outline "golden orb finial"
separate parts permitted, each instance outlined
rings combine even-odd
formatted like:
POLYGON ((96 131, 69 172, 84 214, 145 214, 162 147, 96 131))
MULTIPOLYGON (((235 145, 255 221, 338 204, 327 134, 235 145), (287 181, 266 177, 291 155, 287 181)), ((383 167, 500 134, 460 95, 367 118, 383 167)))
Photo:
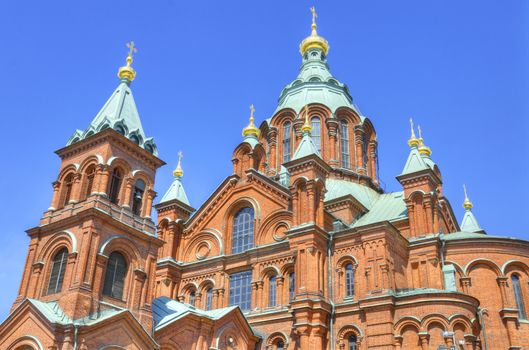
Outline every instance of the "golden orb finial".
POLYGON ((413 119, 411 118, 408 120, 410 121, 411 131, 411 136, 409 140, 408 139, 408 144, 411 148, 420 146, 419 145, 419 141, 416 137, 414 130, 414 128, 413 119))
POLYGON ((430 157, 432 153, 431 149, 423 143, 422 131, 420 125, 418 125, 419 139, 418 138, 419 144, 419 153, 428 157, 430 157))
POLYGON ((309 116, 308 105, 306 105, 304 109, 305 113, 305 122, 301 129, 302 133, 310 133, 312 132, 312 128, 311 124, 309 120, 309 116))
POLYGON ((182 151, 179 151, 178 154, 178 163, 176 168, 173 172, 173 175, 178 178, 184 177, 183 176, 183 170, 181 166, 181 161, 183 157, 183 155, 182 151))
POLYGON ((255 109, 253 103, 250 107, 250 112, 249 124, 243 129, 242 134, 244 137, 251 136, 258 138, 260 134, 260 130, 255 126, 254 121, 254 115, 255 109))
POLYGON ((466 185, 463 185, 465 198, 463 203, 463 207, 467 210, 468 210, 472 209, 473 205, 469 198, 468 198, 466 185))
POLYGON ((312 22, 311 29, 312 27, 311 35, 306 38, 301 42, 300 47, 300 53, 304 56, 305 52, 312 48, 317 48, 322 50, 326 56, 329 50, 329 45, 327 40, 317 34, 317 26, 316 22, 317 14, 313 5, 310 9, 312 16, 312 22))
POLYGON ((126 65, 119 68, 118 75, 119 79, 125 79, 131 81, 135 79, 136 74, 135 70, 131 67, 131 65, 133 61, 133 54, 137 52, 137 49, 133 41, 130 42, 125 45, 129 48, 129 51, 126 60, 126 65))

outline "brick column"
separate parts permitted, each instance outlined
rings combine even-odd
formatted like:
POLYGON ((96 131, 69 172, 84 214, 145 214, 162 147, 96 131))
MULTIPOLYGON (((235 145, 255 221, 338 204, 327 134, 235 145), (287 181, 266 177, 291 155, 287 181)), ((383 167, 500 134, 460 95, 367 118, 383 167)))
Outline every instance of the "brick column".
POLYGON ((145 202, 145 206, 142 217, 150 218, 151 217, 152 205, 154 198, 156 198, 157 193, 151 189, 147 189, 147 194, 145 202))
POLYGON ((469 289, 471 285, 471 278, 469 277, 461 277, 460 280, 462 287, 463 291, 465 294, 469 294, 469 289))
POLYGON ((59 204, 59 199, 60 199, 59 195, 59 191, 61 183, 62 182, 56 181, 52 183, 53 189, 53 194, 51 204, 48 210, 55 210, 58 208, 59 204))
POLYGON ((398 335, 394 336, 394 346, 395 350, 401 350, 402 346, 403 337, 401 335, 398 335))
POLYGON ((277 137, 278 133, 277 128, 273 127, 271 127, 268 132, 267 139, 269 147, 270 156, 269 161, 269 168, 268 172, 270 176, 276 174, 279 167, 279 165, 277 161, 277 137))
POLYGON ((419 336, 421 347, 422 350, 428 350, 429 338, 429 334, 425 332, 422 332, 418 334, 419 336))
POLYGON ((98 187, 98 191, 100 195, 107 196, 107 190, 110 173, 110 169, 108 165, 100 164, 98 164, 96 174, 96 176, 98 180, 99 185, 98 187))
POLYGON ((123 199, 123 203, 122 206, 126 208, 131 208, 132 194, 134 183, 134 178, 130 177, 127 177, 124 182, 125 182, 123 199))
POLYGON ((276 305, 278 306, 282 306, 284 301, 284 277, 280 276, 279 276, 277 277, 276 278, 276 284, 277 288, 276 295, 276 305))
POLYGON ((80 200, 82 185, 81 181, 82 177, 82 173, 76 172, 73 177, 72 192, 71 199, 70 197, 69 203, 75 203, 79 201, 80 200))
POLYGON ((329 118, 326 122, 327 127, 328 131, 329 143, 329 157, 330 155, 329 165, 334 166, 338 166, 340 162, 338 155, 337 147, 338 143, 337 136, 338 132, 337 131, 339 123, 335 118, 329 118))
POLYGON ((377 177, 376 164, 376 157, 377 141, 375 140, 371 140, 368 145, 369 159, 368 161, 370 170, 369 173, 371 177, 375 183, 378 183, 377 177))
POLYGON ((366 175, 366 170, 363 163, 364 154, 363 153, 363 144, 364 142, 363 137, 365 132, 362 126, 358 125, 354 128, 355 139, 356 155, 356 169, 359 174, 366 175))

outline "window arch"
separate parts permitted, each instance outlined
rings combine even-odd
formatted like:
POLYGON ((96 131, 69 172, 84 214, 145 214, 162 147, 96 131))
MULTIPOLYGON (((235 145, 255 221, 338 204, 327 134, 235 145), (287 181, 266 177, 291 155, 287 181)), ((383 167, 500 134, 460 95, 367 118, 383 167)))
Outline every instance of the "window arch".
POLYGON ((356 335, 352 334, 348 336, 348 350, 357 350, 357 339, 356 335))
POLYGON ((314 117, 311 119, 311 123, 312 129, 311 136, 317 148, 318 152, 321 152, 321 122, 319 117, 314 117))
POLYGON ((75 174, 71 173, 66 176, 64 180, 63 195, 62 206, 66 206, 69 202, 71 198, 72 191, 74 178, 74 175, 75 174))
POLYGON ((291 125, 290 121, 288 121, 284 123, 283 128, 283 162, 286 162, 290 161, 291 157, 291 125))
POLYGON ((109 198, 112 203, 116 204, 118 203, 119 195, 120 190, 123 177, 123 173, 120 168, 116 168, 112 171, 109 189, 109 198))
POLYGON ((253 208, 249 207, 245 207, 237 212, 234 218, 233 223, 232 254, 240 253, 248 250, 253 247, 254 241, 254 212, 253 208))
POLYGON ((58 293, 61 291, 65 272, 67 264, 68 249, 62 248, 55 254, 52 260, 51 272, 48 283, 47 293, 48 295, 58 293))
POLYGON ((515 274, 511 275, 511 279, 516 305, 518 310, 519 318, 524 320, 527 319, 527 316, 523 299, 523 295, 519 276, 515 274))
POLYGON ((96 168, 95 165, 90 165, 87 169, 85 173, 85 187, 83 199, 84 197, 85 199, 91 195, 93 189, 95 176, 96 172, 96 168))
POLYGON ((346 297, 350 297, 354 296, 354 268, 352 263, 348 263, 345 267, 345 293, 346 297))
POLYGON ((349 143, 348 124, 346 120, 342 120, 340 124, 341 138, 341 151, 342 167, 347 169, 350 168, 350 162, 349 143))
POLYGON ((205 308, 206 310, 210 310, 212 309, 213 299, 213 289, 214 288, 210 287, 206 290, 206 299, 205 308))
POLYGON ((114 298, 121 299, 123 298, 124 286, 125 279, 127 272, 127 264, 125 259, 121 253, 117 252, 112 252, 109 257, 107 264, 103 289, 103 294, 114 298))
POLYGON ((276 306, 277 302, 277 276, 273 275, 269 277, 269 282, 268 307, 272 307, 276 306))
POLYGON ((132 204, 132 210, 135 215, 141 215, 141 213, 143 198, 146 186, 144 181, 140 179, 138 179, 135 184, 133 193, 132 204))

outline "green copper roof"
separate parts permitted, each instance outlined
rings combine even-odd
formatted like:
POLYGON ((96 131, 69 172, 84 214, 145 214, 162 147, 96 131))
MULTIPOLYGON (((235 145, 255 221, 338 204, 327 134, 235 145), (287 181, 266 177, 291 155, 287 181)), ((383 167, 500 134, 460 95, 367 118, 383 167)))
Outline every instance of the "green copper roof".
POLYGON ((404 199, 403 192, 395 192, 389 193, 381 194, 368 212, 357 220, 352 226, 357 227, 363 226, 379 222, 388 221, 393 221, 406 218, 408 214, 404 199))
POLYGON ((367 210, 371 209, 374 203, 378 198, 381 195, 375 191, 367 186, 361 185, 357 183, 345 180, 342 180, 330 178, 326 180, 326 187, 327 191, 325 194, 325 201, 331 201, 331 200, 349 195, 353 196, 356 200, 360 202, 367 210))
POLYGON ((304 55, 301 68, 297 77, 294 81, 285 87, 280 95, 276 112, 285 108, 293 108, 298 114, 305 105, 313 103, 319 103, 328 107, 333 113, 340 107, 348 107, 358 112, 356 107, 354 106, 352 98, 346 85, 340 82, 332 76, 329 70, 324 53, 319 49, 311 49, 304 55))
POLYGON ((460 226, 461 230, 461 231, 468 232, 483 232, 483 230, 480 226, 476 218, 472 212, 471 209, 466 209, 460 226))
POLYGON ((295 152, 292 158, 292 160, 294 160, 302 158, 306 156, 314 154, 321 158, 321 156, 309 132, 305 132, 303 135, 302 139, 295 152))
POLYGON ((173 200, 177 200, 189 206, 190 204, 184 189, 182 182, 181 177, 175 176, 175 177, 171 185, 165 194, 162 198, 160 202, 161 203, 167 202, 173 200))
POLYGON ((424 157, 420 154, 417 147, 411 147, 409 155, 403 170, 400 175, 405 175, 410 174, 424 170, 433 169, 433 163, 430 158, 424 157))
POLYGON ((130 87, 130 81, 126 79, 122 79, 119 85, 92 121, 86 131, 78 130, 73 134, 66 145, 69 145, 79 141, 107 128, 112 128, 139 145, 139 146, 156 155, 157 151, 156 146, 152 138, 146 138, 137 109, 130 87))

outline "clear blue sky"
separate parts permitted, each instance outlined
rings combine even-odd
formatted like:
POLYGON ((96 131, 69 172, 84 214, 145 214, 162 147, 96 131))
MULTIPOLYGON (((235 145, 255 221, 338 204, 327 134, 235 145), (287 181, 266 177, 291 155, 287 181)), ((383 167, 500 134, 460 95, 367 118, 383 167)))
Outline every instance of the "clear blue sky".
POLYGON ((138 75, 132 87, 146 134, 155 137, 162 159, 169 163, 158 172, 156 189, 161 197, 171 181, 178 150, 184 150, 185 190, 196 208, 232 170, 231 153, 241 139, 241 128, 247 124, 248 106, 255 103, 258 123, 272 115, 281 89, 296 77, 301 60, 297 45, 310 31, 310 6, 315 4, 319 14, 319 33, 327 38, 331 46, 328 60, 333 74, 348 86, 361 112, 372 119, 378 133, 381 176, 388 192, 401 189, 395 177, 401 170, 407 157, 408 119, 411 115, 423 127, 425 139, 442 171, 445 191, 459 219, 462 215, 462 183, 467 183, 477 218, 488 233, 529 239, 529 185, 529 140, 529 2, 523 0, 501 1, 391 1, 189 1, 125 1, 1 1, 0 6, 0 117, 2 122, 3 156, 0 178, 3 188, 0 215, 0 321, 5 318, 17 292, 29 241, 24 230, 37 225, 41 215, 49 205, 60 159, 52 152, 62 147, 76 128, 84 130, 117 85, 116 71, 124 61, 127 41, 134 40, 139 50, 134 63, 138 75))

